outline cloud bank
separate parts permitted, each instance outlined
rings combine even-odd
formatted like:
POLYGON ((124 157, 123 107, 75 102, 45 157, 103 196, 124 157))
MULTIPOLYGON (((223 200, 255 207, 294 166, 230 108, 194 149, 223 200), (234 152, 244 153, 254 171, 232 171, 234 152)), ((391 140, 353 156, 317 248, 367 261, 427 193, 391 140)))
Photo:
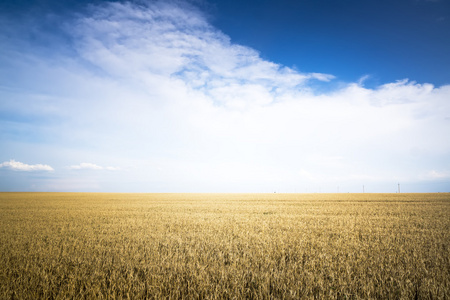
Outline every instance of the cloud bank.
MULTIPOLYGON (((8 45, 2 52, 0 75, 4 84, 0 89, 2 117, 1 124, 4 147, 0 154, 5 156, 24 149, 24 145, 35 146, 36 150, 30 156, 48 159, 55 165, 94 171, 104 169, 101 165, 120 165, 121 177, 107 177, 106 181, 91 177, 85 186, 92 186, 92 180, 97 180, 99 189, 127 191, 234 191, 264 192, 276 190, 298 192, 335 191, 338 185, 341 191, 358 191, 362 184, 374 186, 374 191, 395 191, 396 182, 439 181, 439 188, 449 188, 450 140, 446 137, 450 131, 450 86, 437 87, 404 79, 372 88, 364 87, 365 74, 355 83, 339 82, 339 78, 332 74, 307 73, 263 59, 255 49, 232 43, 228 36, 211 26, 199 10, 186 4, 161 2, 148 3, 110 2, 90 6, 87 12, 65 22, 63 39, 53 39, 59 47, 38 46, 40 51, 27 51, 17 46, 32 42, 2 37, 8 45), (98 165, 79 161, 99 161, 98 165)), ((77 189, 83 189, 79 177, 76 183, 77 189)), ((64 187, 68 190, 70 179, 66 178, 64 187)))

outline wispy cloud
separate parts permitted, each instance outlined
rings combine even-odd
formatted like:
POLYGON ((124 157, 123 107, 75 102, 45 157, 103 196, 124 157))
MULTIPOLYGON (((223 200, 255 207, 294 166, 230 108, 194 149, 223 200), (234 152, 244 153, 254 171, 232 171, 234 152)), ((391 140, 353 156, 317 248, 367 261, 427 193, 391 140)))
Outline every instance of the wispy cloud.
POLYGON ((94 8, 93 16, 79 19, 74 28, 79 53, 83 58, 113 76, 117 76, 124 81, 132 80, 136 83, 141 83, 143 88, 157 86, 159 82, 171 79, 164 85, 182 82, 184 86, 205 94, 217 105, 230 106, 234 108, 244 106, 230 103, 230 98, 243 102, 253 99, 263 98, 272 101, 293 89, 298 90, 310 80, 331 81, 334 75, 315 73, 301 73, 290 68, 261 59, 258 52, 245 46, 232 44, 229 37, 209 25, 200 13, 161 2, 157 2, 142 9, 129 3, 124 4, 116 3, 94 8), (258 89, 257 95, 251 92, 258 89), (237 86, 241 92, 236 92, 237 86))
POLYGON ((51 166, 43 164, 37 164, 31 165, 20 162, 13 159, 9 160, 11 161, 6 161, 0 164, 0 168, 4 168, 16 171, 54 171, 54 170, 51 166))
POLYGON ((90 163, 85 163, 85 162, 77 165, 73 165, 69 167, 69 169, 76 170, 107 170, 112 171, 119 170, 120 168, 108 166, 109 167, 103 167, 96 164, 90 163))

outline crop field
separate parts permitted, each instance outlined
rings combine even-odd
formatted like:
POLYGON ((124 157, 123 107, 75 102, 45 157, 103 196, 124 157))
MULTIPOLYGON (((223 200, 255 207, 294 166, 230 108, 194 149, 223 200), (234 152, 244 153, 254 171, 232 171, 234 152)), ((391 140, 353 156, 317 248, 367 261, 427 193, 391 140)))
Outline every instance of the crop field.
POLYGON ((81 193, 0 193, 0 299, 450 299, 450 193, 423 194, 125 194, 81 193))

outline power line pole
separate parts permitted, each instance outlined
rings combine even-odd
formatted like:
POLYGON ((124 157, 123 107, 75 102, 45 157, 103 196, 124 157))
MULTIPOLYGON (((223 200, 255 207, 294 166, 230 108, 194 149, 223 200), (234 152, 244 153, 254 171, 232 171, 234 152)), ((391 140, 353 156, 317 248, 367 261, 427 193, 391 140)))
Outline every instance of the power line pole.
POLYGON ((400 193, 400 183, 398 183, 398 193, 400 193))

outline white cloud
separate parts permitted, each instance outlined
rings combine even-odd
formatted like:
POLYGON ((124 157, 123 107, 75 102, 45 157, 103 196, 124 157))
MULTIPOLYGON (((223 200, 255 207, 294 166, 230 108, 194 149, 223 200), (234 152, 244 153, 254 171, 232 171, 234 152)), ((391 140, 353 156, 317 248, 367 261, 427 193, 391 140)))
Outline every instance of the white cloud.
POLYGON ((104 168, 107 170, 112 171, 117 171, 122 169, 118 167, 116 167, 109 166, 104 168))
POLYGON ((0 168, 5 168, 10 169, 16 171, 54 171, 54 170, 51 166, 42 164, 37 164, 31 165, 16 161, 13 159, 9 160, 11 161, 6 161, 0 164, 0 168))
POLYGON ((90 170, 101 170, 104 168, 102 167, 92 163, 81 163, 78 165, 73 165, 69 167, 70 169, 77 170, 87 169, 90 170))
POLYGON ((316 73, 312 73, 308 76, 311 78, 316 79, 322 81, 328 82, 335 78, 335 76, 330 74, 316 73))
POLYGON ((76 170, 106 170, 113 171, 120 170, 120 168, 108 166, 109 167, 103 167, 96 164, 90 163, 86 163, 84 162, 77 165, 73 165, 69 167, 69 169, 76 170))

